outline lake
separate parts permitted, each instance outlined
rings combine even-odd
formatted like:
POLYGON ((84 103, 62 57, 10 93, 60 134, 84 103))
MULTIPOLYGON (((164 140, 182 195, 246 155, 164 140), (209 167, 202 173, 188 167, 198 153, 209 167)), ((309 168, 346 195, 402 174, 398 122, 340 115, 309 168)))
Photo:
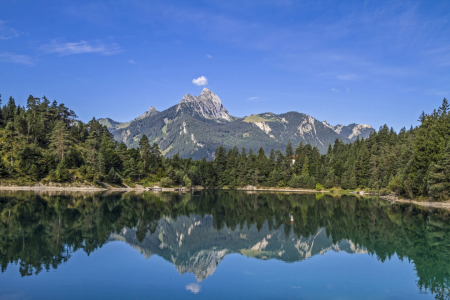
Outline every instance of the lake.
POLYGON ((183 194, 146 192, 142 193, 20 192, 0 191, 0 261, 2 269, 0 276, 0 299, 300 299, 450 299, 450 215, 448 211, 394 203, 376 198, 349 196, 336 197, 329 195, 250 192, 227 190, 205 190, 199 192, 183 194))

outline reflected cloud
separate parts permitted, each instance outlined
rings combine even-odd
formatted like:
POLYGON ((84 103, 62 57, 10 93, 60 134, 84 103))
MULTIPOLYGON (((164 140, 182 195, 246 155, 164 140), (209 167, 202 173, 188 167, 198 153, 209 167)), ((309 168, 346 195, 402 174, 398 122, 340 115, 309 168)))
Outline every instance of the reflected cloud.
POLYGON ((191 283, 186 286, 186 290, 190 291, 195 294, 199 293, 201 288, 201 286, 200 285, 195 283, 191 283))

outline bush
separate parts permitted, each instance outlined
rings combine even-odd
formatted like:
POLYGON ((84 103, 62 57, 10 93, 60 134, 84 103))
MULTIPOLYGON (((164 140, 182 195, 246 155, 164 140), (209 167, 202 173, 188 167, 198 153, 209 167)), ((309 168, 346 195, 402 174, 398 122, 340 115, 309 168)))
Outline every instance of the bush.
POLYGON ((319 183, 317 183, 315 187, 316 190, 320 191, 324 190, 324 186, 319 183))
POLYGON ((52 181, 61 182, 63 182, 68 181, 69 177, 69 171, 67 168, 64 160, 61 160, 56 169, 57 170, 52 170, 50 173, 50 177, 52 181))
POLYGON ((171 187, 173 185, 173 181, 170 178, 166 177, 164 179, 163 177, 160 181, 161 188, 162 187, 171 187))
POLYGON ((379 190, 379 194, 383 196, 390 194, 388 189, 384 188, 383 188, 379 190))
POLYGON ((192 186, 192 182, 186 174, 183 179, 184 181, 185 187, 187 188, 191 188, 192 186))
POLYGON ((122 181, 119 174, 116 172, 115 171, 113 167, 112 167, 109 172, 107 176, 107 180, 111 183, 113 183, 120 184, 122 181))

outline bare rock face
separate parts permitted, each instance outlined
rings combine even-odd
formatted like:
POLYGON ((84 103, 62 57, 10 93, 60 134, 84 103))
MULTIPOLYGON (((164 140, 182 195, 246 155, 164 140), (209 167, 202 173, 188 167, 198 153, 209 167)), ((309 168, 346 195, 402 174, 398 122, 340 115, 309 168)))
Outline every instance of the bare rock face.
POLYGON ((219 251, 209 250, 202 250, 196 254, 190 257, 188 261, 183 262, 180 264, 175 264, 177 270, 180 274, 189 273, 193 273, 195 276, 198 282, 200 282, 214 273, 216 269, 219 264, 223 259, 228 252, 227 248, 219 251))
POLYGON ((375 131, 372 127, 372 126, 365 124, 357 124, 353 123, 349 125, 343 125, 341 124, 334 126, 331 125, 326 121, 321 122, 327 127, 328 127, 332 129, 338 134, 342 136, 346 137, 352 141, 356 140, 359 136, 360 140, 362 138, 368 138, 371 132, 375 131))
POLYGON ((204 88, 199 96, 192 96, 188 94, 184 96, 180 102, 177 107, 177 112, 181 111, 185 109, 189 109, 208 119, 222 119, 231 122, 232 118, 229 113, 223 105, 219 97, 208 89, 204 88))

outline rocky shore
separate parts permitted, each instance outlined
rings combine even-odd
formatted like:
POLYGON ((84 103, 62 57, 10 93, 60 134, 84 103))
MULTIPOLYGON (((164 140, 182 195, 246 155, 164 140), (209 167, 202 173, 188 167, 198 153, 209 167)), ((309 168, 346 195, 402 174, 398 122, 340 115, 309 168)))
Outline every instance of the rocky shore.
POLYGON ((441 202, 423 201, 416 201, 409 199, 401 199, 393 195, 388 195, 386 196, 380 196, 381 199, 387 200, 394 203, 405 203, 423 206, 426 207, 435 208, 439 208, 443 209, 450 210, 450 201, 441 202))

